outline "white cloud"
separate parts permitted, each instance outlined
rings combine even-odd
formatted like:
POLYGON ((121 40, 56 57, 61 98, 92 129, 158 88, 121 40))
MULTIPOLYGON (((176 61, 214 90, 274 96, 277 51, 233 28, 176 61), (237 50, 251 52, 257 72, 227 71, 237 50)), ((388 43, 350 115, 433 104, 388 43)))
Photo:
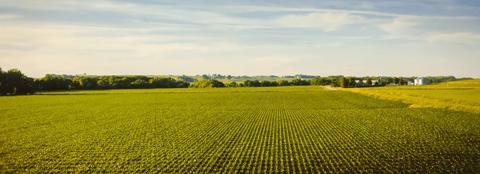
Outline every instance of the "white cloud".
MULTIPOLYGON (((462 57, 471 61, 457 61, 461 65, 469 66, 477 63, 479 52, 471 46, 460 45, 463 51, 450 50, 451 45, 440 43, 479 43, 478 19, 450 16, 408 16, 396 13, 342 9, 300 8, 260 6, 231 6, 224 4, 191 5, 187 4, 144 4, 131 2, 92 0, 80 1, 66 0, 61 2, 49 0, 39 2, 35 1, 5 0, 2 6, 23 10, 15 13, 30 12, 18 16, 5 14, 0 16, 5 22, 0 24, 0 66, 5 67, 17 67, 28 73, 39 76, 45 73, 78 73, 107 74, 116 73, 139 74, 199 74, 203 73, 248 74, 336 73, 381 74, 390 72, 407 73, 403 65, 397 72, 393 66, 384 69, 354 68, 350 71, 349 67, 370 67, 382 61, 387 64, 391 61, 405 62, 405 57, 415 60, 425 58, 422 65, 429 65, 440 57, 446 60, 462 57), (89 13, 96 15, 95 21, 76 15, 89 13), (407 43, 402 40, 381 40, 386 37, 420 41, 407 43), (71 9, 81 13, 74 13, 58 18, 71 9), (317 31, 330 32, 339 30, 343 32, 325 34, 317 31), (113 19, 117 14, 121 20, 113 19), (304 28, 317 30, 312 32, 304 28), (295 33, 305 32, 300 35, 295 33)), ((450 66, 438 64, 442 68, 440 72, 445 72, 450 66)), ((475 74, 479 74, 475 67, 468 69, 475 74)))
POLYGON ((395 18, 390 22, 382 24, 379 27, 384 31, 390 34, 395 35, 400 35, 411 34, 413 30, 414 31, 416 26, 419 24, 419 20, 417 17, 409 16, 401 16, 395 18))
POLYGON ((7 20, 20 18, 20 16, 12 14, 0 14, 0 20, 7 20))
POLYGON ((341 12, 313 12, 315 13, 310 13, 306 15, 288 15, 280 18, 277 22, 281 25, 287 27, 292 27, 313 28, 319 28, 325 32, 329 32, 337 30, 346 25, 352 24, 357 22, 363 19, 363 17, 341 12))
POLYGON ((41 72, 74 74, 86 72, 96 74, 106 74, 114 72, 122 72, 121 68, 134 67, 128 73, 146 74, 141 71, 158 72, 155 74, 166 74, 179 71, 175 68, 180 68, 182 73, 206 73, 213 68, 212 62, 227 62, 223 58, 229 59, 236 56, 235 64, 255 58, 255 56, 247 55, 245 50, 262 50, 254 46, 239 44, 227 39, 196 36, 169 35, 142 33, 142 29, 129 29, 60 25, 48 25, 24 24, 23 25, 7 26, 0 27, 0 63, 4 68, 17 67, 32 75, 41 76, 41 72), (118 34, 105 36, 104 33, 118 33, 118 34))
POLYGON ((477 32, 473 29, 469 28, 475 20, 467 19, 457 19, 435 18, 427 18, 411 16, 401 16, 392 19, 390 22, 378 25, 378 27, 384 31, 388 35, 384 35, 384 38, 389 39, 404 39, 424 42, 432 44, 445 43, 461 43, 466 44, 480 42, 480 34, 476 34, 477 32))
POLYGON ((480 40, 480 34, 465 32, 452 33, 444 32, 431 32, 426 40, 432 43, 463 43, 465 44, 479 42, 480 40))

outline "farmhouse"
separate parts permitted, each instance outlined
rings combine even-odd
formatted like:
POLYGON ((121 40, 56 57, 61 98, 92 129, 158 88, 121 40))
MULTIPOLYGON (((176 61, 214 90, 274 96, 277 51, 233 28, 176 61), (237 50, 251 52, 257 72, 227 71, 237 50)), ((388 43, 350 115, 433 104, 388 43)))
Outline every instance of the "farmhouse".
POLYGON ((421 77, 414 79, 414 85, 421 85, 430 84, 430 81, 428 79, 421 77))

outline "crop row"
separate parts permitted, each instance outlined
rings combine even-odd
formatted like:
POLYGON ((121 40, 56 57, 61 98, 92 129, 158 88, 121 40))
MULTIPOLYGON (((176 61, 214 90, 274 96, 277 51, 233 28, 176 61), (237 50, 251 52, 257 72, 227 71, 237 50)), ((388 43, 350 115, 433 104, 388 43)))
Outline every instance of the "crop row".
POLYGON ((399 103, 377 100, 346 92, 297 90, 292 91, 216 93, 140 94, 116 94, 73 96, 31 96, 42 98, 22 106, 4 104, 7 108, 3 112, 0 142, 0 171, 41 173, 88 172, 135 173, 145 172, 178 173, 252 172, 261 173, 281 172, 286 173, 362 173, 397 173, 401 172, 438 173, 450 172, 471 173, 479 172, 480 154, 480 134, 478 114, 429 109, 410 109, 399 103))

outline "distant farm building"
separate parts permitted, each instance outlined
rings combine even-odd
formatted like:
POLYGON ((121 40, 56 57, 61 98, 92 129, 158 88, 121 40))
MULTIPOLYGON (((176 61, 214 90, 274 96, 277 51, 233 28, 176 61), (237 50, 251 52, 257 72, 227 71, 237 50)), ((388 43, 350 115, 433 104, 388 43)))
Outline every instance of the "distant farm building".
MULTIPOLYGON (((368 84, 368 80, 360 80, 356 79, 355 82, 357 84, 368 84)), ((379 80, 371 80, 371 84, 369 85, 375 86, 379 84, 379 80)))
POLYGON ((430 84, 430 81, 428 79, 424 78, 423 78, 419 77, 421 78, 416 78, 414 81, 414 85, 423 85, 430 84))

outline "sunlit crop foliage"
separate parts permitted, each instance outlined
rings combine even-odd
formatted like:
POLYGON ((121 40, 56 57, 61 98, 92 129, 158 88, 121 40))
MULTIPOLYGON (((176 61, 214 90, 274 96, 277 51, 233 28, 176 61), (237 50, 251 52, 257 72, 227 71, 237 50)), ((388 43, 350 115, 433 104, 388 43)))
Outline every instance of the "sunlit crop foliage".
POLYGON ((185 89, 116 90, 45 93, 41 95, 0 97, 0 172, 29 173, 102 172, 119 173, 162 172, 184 173, 245 172, 270 173, 275 172, 291 173, 295 172, 314 173, 350 173, 354 172, 383 173, 415 172, 422 173, 480 173, 480 114, 434 109, 408 108, 408 104, 377 99, 349 92, 326 90, 320 87, 278 87, 274 88, 185 89))
POLYGON ((447 109, 457 111, 480 113, 480 80, 468 80, 464 81, 456 81, 432 85, 416 86, 385 87, 377 88, 346 89, 342 89, 342 90, 354 92, 376 97, 382 99, 401 101, 408 104, 413 108, 434 108, 447 109))

